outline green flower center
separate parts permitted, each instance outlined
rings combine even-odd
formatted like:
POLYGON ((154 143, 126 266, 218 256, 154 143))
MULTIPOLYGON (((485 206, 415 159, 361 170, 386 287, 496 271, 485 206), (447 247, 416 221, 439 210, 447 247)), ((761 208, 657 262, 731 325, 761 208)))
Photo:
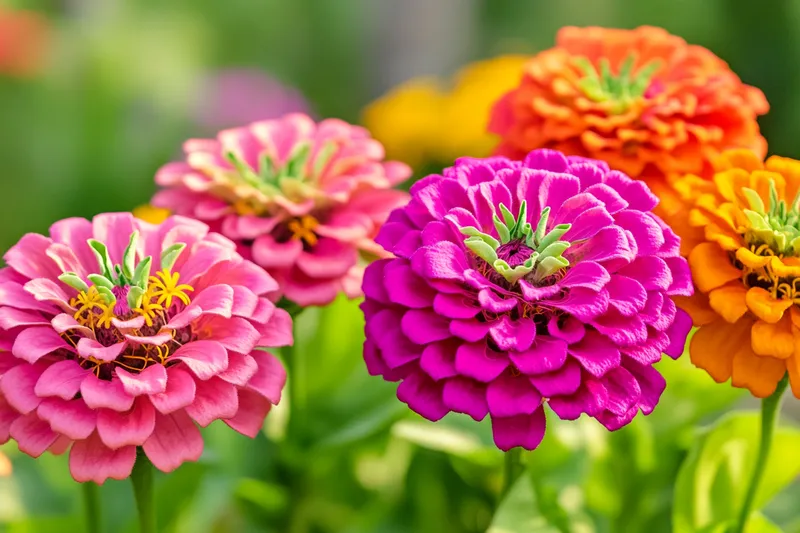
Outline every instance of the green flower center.
POLYGON ((505 205, 500 204, 499 209, 502 215, 502 220, 495 212, 494 225, 499 239, 472 226, 468 226, 460 229, 461 233, 468 236, 465 240, 466 246, 477 256, 482 259, 507 281, 512 284, 523 278, 537 284, 568 266, 570 262, 562 256, 571 243, 559 239, 571 228, 571 224, 559 224, 547 232, 546 228, 549 217, 550 207, 545 208, 541 213, 536 229, 527 221, 527 203, 522 201, 518 215, 514 216, 505 205))
POLYGON ((759 245, 766 244, 775 253, 786 256, 800 256, 800 190, 796 195, 791 205, 787 205, 785 201, 779 198, 774 181, 770 180, 769 201, 769 208, 767 209, 759 194, 755 190, 743 187, 742 191, 751 209, 742 209, 751 226, 745 231, 745 240, 750 245, 759 245))
POLYGON ((580 81, 580 88, 588 98, 596 102, 612 102, 611 113, 616 114, 625 112, 635 100, 642 98, 650 85, 651 78, 659 67, 658 61, 652 61, 642 66, 634 75, 633 66, 636 57, 629 55, 623 62, 617 75, 612 74, 608 59, 602 58, 599 62, 599 72, 587 58, 581 57, 576 59, 576 63, 585 75, 580 81))

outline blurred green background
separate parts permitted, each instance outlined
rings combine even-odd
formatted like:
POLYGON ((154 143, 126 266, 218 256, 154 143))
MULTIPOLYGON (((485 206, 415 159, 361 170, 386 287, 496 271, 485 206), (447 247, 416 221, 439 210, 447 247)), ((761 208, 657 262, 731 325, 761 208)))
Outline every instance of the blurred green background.
MULTIPOLYGON (((525 0, 17 0, 0 5, 39 12, 49 25, 49 45, 37 73, 22 77, 0 72, 0 248, 5 250, 27 231, 44 231, 55 219, 130 209, 149 200, 157 167, 180 155, 180 143, 188 137, 213 134, 210 106, 247 105, 246 91, 226 102, 213 102, 206 92, 216 76, 230 68, 258 70, 302 91, 314 115, 358 121, 362 107, 395 84, 418 75, 449 75, 469 61, 505 53, 532 53, 550 46, 561 25, 660 26, 717 52, 748 83, 762 88, 773 107, 761 123, 772 153, 800 157, 797 140, 800 109, 800 2, 789 0, 564 0, 556 2, 525 0)), ((527 457, 531 476, 522 478, 494 517, 503 455, 491 445, 490 427, 455 415, 433 425, 413 416, 394 397, 394 386, 368 376, 360 356, 362 323, 356 303, 339 301, 332 308, 307 310, 299 321, 295 405, 284 404, 270 415, 265 433, 253 442, 215 424, 208 431, 204 459, 158 479, 159 520, 164 531, 187 532, 217 531, 434 533, 625 532, 723 532, 711 526, 733 516, 743 495, 740 487, 752 464, 757 421, 745 415, 725 419, 706 437, 705 429, 743 399, 729 387, 716 385, 685 359, 660 364, 670 383, 658 411, 611 435, 594 422, 552 423, 541 449, 527 457)), ((45 457, 37 461, 18 454, 11 443, 1 448, 14 462, 13 477, 0 479, 0 532, 71 532, 82 527, 79 491, 68 476, 65 458, 45 457)), ((784 429, 759 504, 766 509, 752 532, 800 531, 796 477, 800 469, 800 432, 784 429)), ((109 482, 102 489, 104 521, 109 531, 135 531, 131 490, 125 482, 109 482)))

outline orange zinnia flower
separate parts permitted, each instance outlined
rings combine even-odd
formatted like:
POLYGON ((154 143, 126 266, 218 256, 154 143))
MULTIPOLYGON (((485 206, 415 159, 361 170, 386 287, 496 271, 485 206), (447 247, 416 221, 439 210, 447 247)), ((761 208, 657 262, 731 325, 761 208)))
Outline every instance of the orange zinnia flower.
POLYGON ((763 156, 766 152, 766 142, 759 132, 756 117, 767 112, 768 104, 761 90, 743 84, 722 60, 703 47, 689 45, 681 38, 655 27, 642 27, 632 30, 566 27, 558 32, 556 46, 529 59, 521 84, 496 103, 489 129, 503 137, 496 154, 519 159, 533 149, 547 147, 570 154, 605 160, 614 168, 645 181, 662 199, 662 209, 670 212, 676 209, 675 198, 662 193, 664 179, 691 173, 709 178, 712 171, 711 161, 725 149, 748 148, 763 156))
POLYGON ((691 174, 676 181, 675 188, 687 208, 682 211, 682 223, 673 226, 682 239, 682 253, 687 255, 696 289, 694 297, 676 297, 676 303, 691 315, 697 330, 690 344, 690 358, 695 365, 706 370, 717 383, 731 379, 733 386, 748 389, 755 397, 764 398, 773 393, 777 384, 788 370, 792 393, 800 399, 800 161, 774 156, 763 163, 760 157, 747 150, 726 151, 716 162, 712 181, 691 174))
POLYGON ((29 11, 15 11, 0 6, 0 74, 6 74, 14 76, 25 76, 37 73, 42 66, 45 53, 49 43, 50 28, 46 19, 37 13, 29 11))

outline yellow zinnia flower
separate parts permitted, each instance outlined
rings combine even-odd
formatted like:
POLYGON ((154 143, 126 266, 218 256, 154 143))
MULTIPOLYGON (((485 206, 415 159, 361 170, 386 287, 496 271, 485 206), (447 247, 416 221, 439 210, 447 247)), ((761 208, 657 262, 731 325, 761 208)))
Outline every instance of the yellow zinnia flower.
POLYGON ((401 160, 417 168, 428 163, 449 164, 459 156, 487 157, 499 139, 486 131, 492 106, 504 94, 519 83, 527 56, 507 55, 470 64, 455 75, 449 90, 442 88, 445 84, 429 78, 418 78, 400 85, 365 108, 362 122, 386 148, 387 157, 401 160))
POLYGON ((687 256, 697 291, 692 298, 676 298, 676 303, 690 314, 698 328, 689 347, 692 363, 705 370, 718 382, 731 381, 733 386, 747 389, 756 397, 763 398, 772 394, 787 371, 793 394, 800 398, 800 241, 800 161, 774 156, 764 163, 753 153, 744 149, 724 153, 715 164, 716 172, 711 181, 690 175, 676 181, 673 185, 686 206, 673 227, 682 239, 682 252, 687 256))
POLYGON ((148 204, 134 208, 132 212, 135 217, 146 222, 153 224, 159 224, 168 218, 171 213, 168 209, 159 208, 148 204))

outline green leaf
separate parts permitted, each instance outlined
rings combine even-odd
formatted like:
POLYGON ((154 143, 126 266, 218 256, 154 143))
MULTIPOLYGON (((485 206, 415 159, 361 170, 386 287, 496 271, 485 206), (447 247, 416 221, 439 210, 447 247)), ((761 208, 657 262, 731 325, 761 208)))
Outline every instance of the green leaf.
POLYGON ((90 274, 86 277, 97 287, 98 291, 102 287, 109 290, 113 289, 115 285, 106 277, 102 275, 98 274, 90 274))
POLYGON ((89 286, 74 272, 66 272, 58 277, 59 280, 80 292, 86 292, 89 290, 89 286))
POLYGON ((161 269, 167 271, 171 270, 179 256, 186 247, 186 243, 177 243, 170 246, 162 251, 160 261, 161 269))
POLYGON ((132 280, 132 283, 144 290, 146 290, 148 281, 150 275, 152 262, 152 257, 148 256, 136 266, 132 280))
POLYGON ((109 278, 113 276, 114 270, 106 245, 94 239, 89 239, 87 242, 92 249, 97 259, 100 270, 103 275, 109 278))
POLYGON ((136 258, 136 250, 139 233, 138 231, 134 231, 130 237, 129 243, 123 255, 122 272, 129 281, 133 278, 136 258))
MULTIPOLYGON (((674 533, 693 533, 735 518, 742 504, 757 456, 760 436, 760 418, 758 414, 749 412, 729 415, 720 420, 712 429, 698 440, 680 469, 674 491, 673 526, 674 533)), ((760 509, 800 474, 800 429, 783 425, 777 429, 768 463, 755 502, 756 509, 760 509)))

